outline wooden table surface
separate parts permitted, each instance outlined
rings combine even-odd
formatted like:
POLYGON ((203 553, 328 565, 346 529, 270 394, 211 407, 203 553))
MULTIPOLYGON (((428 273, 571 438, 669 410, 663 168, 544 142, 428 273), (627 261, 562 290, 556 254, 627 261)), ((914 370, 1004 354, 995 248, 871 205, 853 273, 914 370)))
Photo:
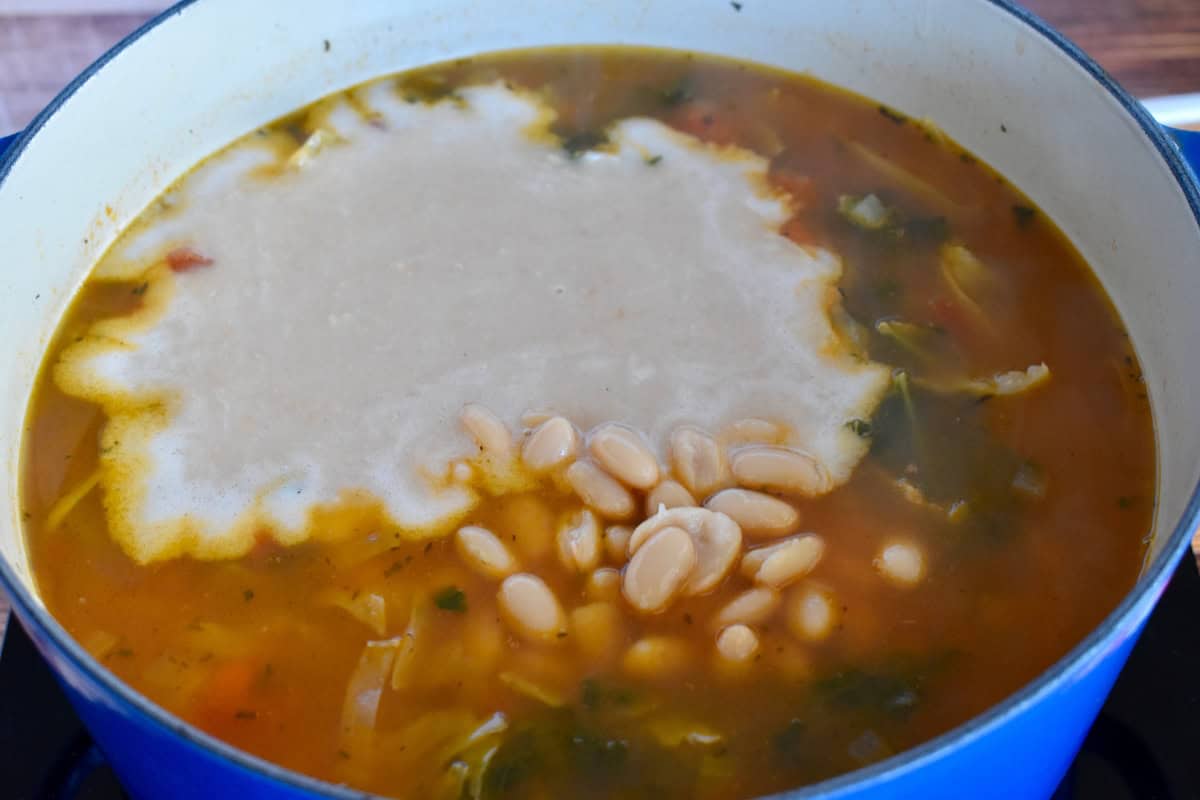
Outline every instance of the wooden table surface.
MULTIPOLYGON (((22 129, 70 78, 167 3, 151 0, 0 0, 0 135, 22 129)), ((1200 91, 1200 0, 1026 0, 1026 5, 1081 45, 1134 94, 1143 97, 1200 91)), ((0 594, 0 635, 7 617, 5 600, 0 594)))

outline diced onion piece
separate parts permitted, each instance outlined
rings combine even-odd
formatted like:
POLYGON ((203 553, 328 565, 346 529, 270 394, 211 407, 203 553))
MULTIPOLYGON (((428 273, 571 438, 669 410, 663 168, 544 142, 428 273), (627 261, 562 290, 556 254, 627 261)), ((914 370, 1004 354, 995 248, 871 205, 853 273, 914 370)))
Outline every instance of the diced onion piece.
POLYGON ((860 198, 848 195, 843 195, 839 198, 838 207, 839 213, 855 226, 868 230, 879 230, 887 224, 892 216, 890 210, 886 208, 876 195, 870 194, 860 198))
POLYGON ((386 603, 383 597, 377 593, 352 592, 347 589, 329 589, 318 595, 319 604, 340 608, 368 627, 378 636, 384 636, 386 632, 386 603))
POLYGON ((552 689, 545 687, 514 672, 503 672, 498 676, 501 682, 516 692, 553 708, 563 707, 565 701, 561 694, 552 689))
POLYGON ((997 374, 987 378, 942 381, 919 379, 918 384, 923 388, 943 394, 961 393, 979 396, 1010 396, 1027 392, 1043 385, 1051 379, 1052 374, 1050 369, 1044 362, 1030 366, 1024 370, 1015 370, 997 374))
POLYGON ((347 686, 340 724, 340 749, 354 759, 362 759, 368 756, 371 747, 380 701, 402 641, 402 636, 391 639, 367 642, 347 686))

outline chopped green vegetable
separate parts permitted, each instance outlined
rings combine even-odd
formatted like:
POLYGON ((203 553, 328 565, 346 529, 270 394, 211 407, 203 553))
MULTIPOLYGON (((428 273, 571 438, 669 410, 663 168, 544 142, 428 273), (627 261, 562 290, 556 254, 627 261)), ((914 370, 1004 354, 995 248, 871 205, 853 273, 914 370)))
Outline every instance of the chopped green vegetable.
POLYGON ((890 121, 899 125, 905 124, 908 120, 907 116, 904 115, 884 105, 880 104, 877 108, 880 114, 890 121))
POLYGON ((405 79, 399 87, 399 91, 406 102, 413 103, 419 102, 432 104, 447 99, 461 102, 461 97, 456 91, 453 84, 447 76, 441 75, 418 74, 405 79))
POLYGON ((667 108, 673 108, 683 104, 692 100, 694 96, 691 87, 689 78, 684 78, 673 86, 663 90, 659 94, 662 105, 667 108))
POLYGON ((797 718, 793 718, 778 732, 771 737, 771 747, 777 755, 786 758, 790 758, 804 753, 807 727, 803 721, 797 718))
POLYGON ((1027 228, 1033 223, 1037 216, 1037 209, 1027 206, 1018 204, 1012 206, 1012 210, 1017 226, 1023 228, 1027 228))
POLYGON ((918 699, 916 692, 900 677, 885 673, 875 673, 853 668, 820 680, 815 688, 833 704, 849 708, 866 708, 882 710, 901 716, 907 715, 916 706, 918 699))
POLYGON ((919 491, 924 501, 942 509, 963 544, 984 540, 1000 541, 1019 528, 1017 516, 1025 510, 1012 484, 1025 459, 999 443, 987 428, 983 407, 973 395, 935 393, 922 386, 914 386, 906 373, 898 370, 893 379, 894 390, 885 397, 872 418, 873 434, 869 458, 897 480, 902 479, 919 491), (925 442, 938 442, 937 448, 921 446, 925 442))
POLYGON ((467 609, 467 599, 464 592, 454 586, 448 586, 435 593, 433 599, 436 607, 442 610, 458 613, 464 613, 467 609))
POLYGON ((623 686, 603 683, 593 677, 582 680, 580 687, 580 704, 589 711, 603 711, 617 709, 628 709, 638 705, 639 695, 634 690, 623 686))
POLYGON ((580 731, 570 737, 570 761, 575 772, 582 777, 593 776, 600 778, 610 775, 623 769, 629 759, 629 743, 621 739, 611 739, 580 731))
POLYGON ((861 419, 853 419, 846 423, 846 427, 861 438, 868 439, 872 436, 872 427, 869 421, 861 419))
POLYGON ((608 143, 608 137, 604 131, 586 130, 568 134, 562 138, 562 147, 570 159, 574 160, 579 158, 585 153, 608 143))
POLYGON ((656 154, 645 158, 645 163, 649 166, 656 166, 662 161, 663 157, 661 154, 656 154))

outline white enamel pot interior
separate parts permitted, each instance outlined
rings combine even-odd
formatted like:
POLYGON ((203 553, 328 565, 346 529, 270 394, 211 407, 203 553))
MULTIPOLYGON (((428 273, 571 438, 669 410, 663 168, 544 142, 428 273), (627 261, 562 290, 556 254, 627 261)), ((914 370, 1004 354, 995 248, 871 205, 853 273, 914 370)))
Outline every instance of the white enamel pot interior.
MULTIPOLYGON (((101 671, 46 614, 38 601, 20 532, 19 465, 27 401, 44 347, 91 264, 123 227, 174 178, 227 141, 323 95, 380 74, 492 50, 575 43, 652 45, 723 54, 813 75, 931 121, 1009 178, 1057 222, 1093 266, 1121 312, 1143 361, 1157 425, 1160 477, 1156 534, 1140 584, 1108 621, 1062 663, 1102 657, 1107 636, 1137 630, 1157 598, 1195 520, 1194 494, 1200 474, 1200 371, 1194 368, 1194 342, 1200 342, 1200 274, 1195 192, 1181 164, 1148 118, 1066 45, 1000 0, 704 0, 482 0, 326 2, 322 0, 197 0, 178 5, 75 82, 0 163, 0 476, 0 569, 30 614, 91 670, 101 671)), ((1007 705, 1029 702, 1053 680, 1046 675, 1007 705)))

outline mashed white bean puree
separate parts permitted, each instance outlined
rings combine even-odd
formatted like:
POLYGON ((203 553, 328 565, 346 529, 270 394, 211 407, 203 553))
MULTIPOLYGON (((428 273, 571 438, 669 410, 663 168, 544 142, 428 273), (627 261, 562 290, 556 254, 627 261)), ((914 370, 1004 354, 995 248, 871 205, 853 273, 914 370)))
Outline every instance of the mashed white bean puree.
POLYGON ((481 402, 511 426, 529 409, 550 409, 585 429, 612 420, 642 432, 664 464, 669 433, 682 423, 713 432, 742 417, 761 417, 786 423, 790 445, 805 450, 838 486, 848 479, 866 446, 845 424, 870 415, 889 382, 887 368, 853 357, 830 325, 842 265, 834 254, 793 244, 777 232, 788 216, 788 198, 769 193, 764 159, 736 148, 715 148, 649 119, 627 119, 609 129, 610 147, 572 157, 545 133, 552 113, 535 98, 498 86, 471 88, 437 104, 407 103, 382 83, 327 107, 321 134, 270 177, 255 169, 281 160, 278 152, 252 136, 202 165, 169 193, 170 208, 131 230, 98 267, 99 279, 147 279, 143 310, 101 323, 65 353, 54 374, 65 391, 100 402, 110 417, 102 442, 101 485, 111 530, 129 554, 141 561, 186 554, 202 558, 235 557, 252 546, 256 531, 268 530, 284 544, 313 536, 313 511, 353 496, 375 498, 401 528, 424 535, 447 532, 476 502, 474 490, 447 477, 446 464, 476 452, 457 420, 464 403, 481 402), (189 246, 213 263, 176 273, 162 263, 167 251, 189 246))

